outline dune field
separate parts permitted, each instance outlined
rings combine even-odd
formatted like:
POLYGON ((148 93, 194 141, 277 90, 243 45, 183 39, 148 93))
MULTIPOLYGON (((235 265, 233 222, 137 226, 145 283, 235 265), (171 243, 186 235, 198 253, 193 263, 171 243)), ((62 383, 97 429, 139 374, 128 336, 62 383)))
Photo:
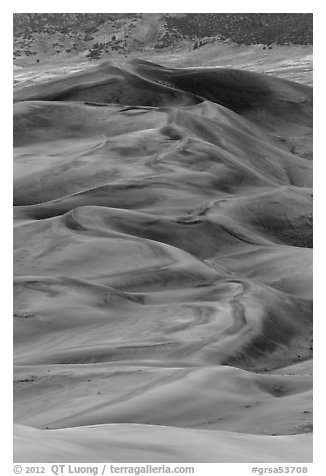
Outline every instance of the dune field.
POLYGON ((239 67, 179 67, 140 59, 99 63, 49 78, 49 74, 34 81, 17 68, 14 96, 14 462, 312 462, 312 99, 311 72, 299 61, 264 74, 260 65, 253 71, 239 67))

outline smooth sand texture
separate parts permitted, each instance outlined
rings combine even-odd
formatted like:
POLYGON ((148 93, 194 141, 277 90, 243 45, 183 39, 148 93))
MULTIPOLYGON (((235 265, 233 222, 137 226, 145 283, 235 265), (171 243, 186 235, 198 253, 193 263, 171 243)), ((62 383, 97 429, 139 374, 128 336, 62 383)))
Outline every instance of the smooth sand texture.
POLYGON ((14 197, 15 213, 14 232, 15 424, 14 460, 18 462, 92 461, 175 462, 308 462, 312 460, 312 281, 312 87, 249 71, 217 68, 174 69, 135 59, 127 64, 104 64, 35 85, 17 84, 14 89, 14 197))
POLYGON ((311 435, 302 435, 273 437, 238 434, 230 432, 218 432, 143 425, 118 424, 89 427, 83 427, 79 429, 57 430, 45 434, 39 430, 18 426, 16 433, 17 437, 16 444, 19 455, 15 462, 30 462, 34 461, 31 455, 37 453, 42 462, 57 462, 55 455, 60 453, 60 462, 75 462, 80 460, 84 462, 171 462, 253 462, 286 462, 293 461, 305 463, 310 461, 311 443, 311 435))

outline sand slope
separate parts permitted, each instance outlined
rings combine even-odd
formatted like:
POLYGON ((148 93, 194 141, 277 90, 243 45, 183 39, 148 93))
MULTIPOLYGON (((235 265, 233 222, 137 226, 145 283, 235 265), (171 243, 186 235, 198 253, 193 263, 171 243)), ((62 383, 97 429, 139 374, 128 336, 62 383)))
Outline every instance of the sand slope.
POLYGON ((236 434, 229 432, 217 432, 177 429, 144 425, 103 425, 98 427, 84 427, 79 429, 59 430, 49 432, 21 427, 17 427, 16 462, 35 462, 32 455, 36 452, 42 462, 57 462, 58 450, 60 454, 60 462, 77 462, 82 452, 84 462, 171 462, 231 462, 289 462, 295 461, 305 463, 310 461, 311 439, 310 435, 299 435, 288 437, 266 437, 236 434))

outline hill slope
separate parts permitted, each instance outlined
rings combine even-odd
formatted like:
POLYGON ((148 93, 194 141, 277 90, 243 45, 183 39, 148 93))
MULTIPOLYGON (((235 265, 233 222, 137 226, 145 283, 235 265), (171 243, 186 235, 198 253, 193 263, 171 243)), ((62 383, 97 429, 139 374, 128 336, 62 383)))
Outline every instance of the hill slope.
POLYGON ((266 45, 279 44, 298 44, 302 45, 313 44, 312 14, 223 14, 219 13, 203 14, 113 14, 101 13, 97 14, 71 13, 58 14, 50 13, 31 13, 29 14, 14 14, 14 58, 19 65, 22 60, 34 63, 37 59, 44 61, 47 56, 64 57, 84 53, 88 59, 102 59, 113 54, 128 54, 149 50, 158 53, 184 45, 196 49, 210 43, 228 41, 247 45, 262 44, 266 45))

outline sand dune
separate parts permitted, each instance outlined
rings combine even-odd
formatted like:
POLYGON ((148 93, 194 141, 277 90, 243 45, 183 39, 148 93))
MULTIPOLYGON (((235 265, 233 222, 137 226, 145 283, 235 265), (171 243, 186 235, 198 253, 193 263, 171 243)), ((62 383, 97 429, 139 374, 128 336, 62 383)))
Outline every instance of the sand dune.
POLYGON ((175 429, 145 425, 128 425, 104 425, 96 427, 83 427, 79 429, 65 429, 48 432, 22 427, 17 427, 16 462, 34 462, 33 456, 35 452, 43 462, 57 462, 57 454, 60 450, 60 462, 76 462, 83 453, 83 462, 152 462, 228 462, 232 461, 237 462, 294 462, 310 462, 311 437, 307 435, 302 435, 275 437, 265 437, 250 435, 245 435, 229 432, 216 432, 186 429, 175 429), (89 448, 90 458, 84 448, 89 448))
POLYGON ((116 103, 131 106, 188 106, 208 100, 246 117, 267 131, 282 134, 282 139, 291 138, 291 143, 297 143, 304 136, 305 147, 312 151, 312 87, 249 71, 221 68, 206 68, 172 69, 141 60, 134 60, 122 66, 105 62, 94 68, 85 70, 62 78, 35 85, 24 87, 17 86, 14 90, 14 101, 38 100, 77 101, 100 103, 116 103))
POLYGON ((281 435, 311 432, 311 375, 296 375, 258 374, 227 366, 190 367, 186 368, 161 366, 155 368, 149 361, 136 366, 135 363, 122 367, 116 363, 88 364, 71 364, 64 367, 56 365, 33 365, 26 368, 18 365, 15 380, 18 420, 25 425, 34 424, 41 428, 51 429, 108 423, 134 423, 162 425, 171 427, 200 428, 234 431, 250 434, 281 435), (31 386, 35 389, 43 403, 41 407, 37 401, 32 402, 27 396, 31 386), (127 388, 124 381, 128 378, 129 382, 127 388))
POLYGON ((60 451, 60 461, 311 462, 312 324, 312 161, 312 87, 255 72, 220 68, 170 68, 135 59, 127 64, 105 64, 32 85, 14 85, 14 271, 14 334, 15 461, 54 462, 60 451))

